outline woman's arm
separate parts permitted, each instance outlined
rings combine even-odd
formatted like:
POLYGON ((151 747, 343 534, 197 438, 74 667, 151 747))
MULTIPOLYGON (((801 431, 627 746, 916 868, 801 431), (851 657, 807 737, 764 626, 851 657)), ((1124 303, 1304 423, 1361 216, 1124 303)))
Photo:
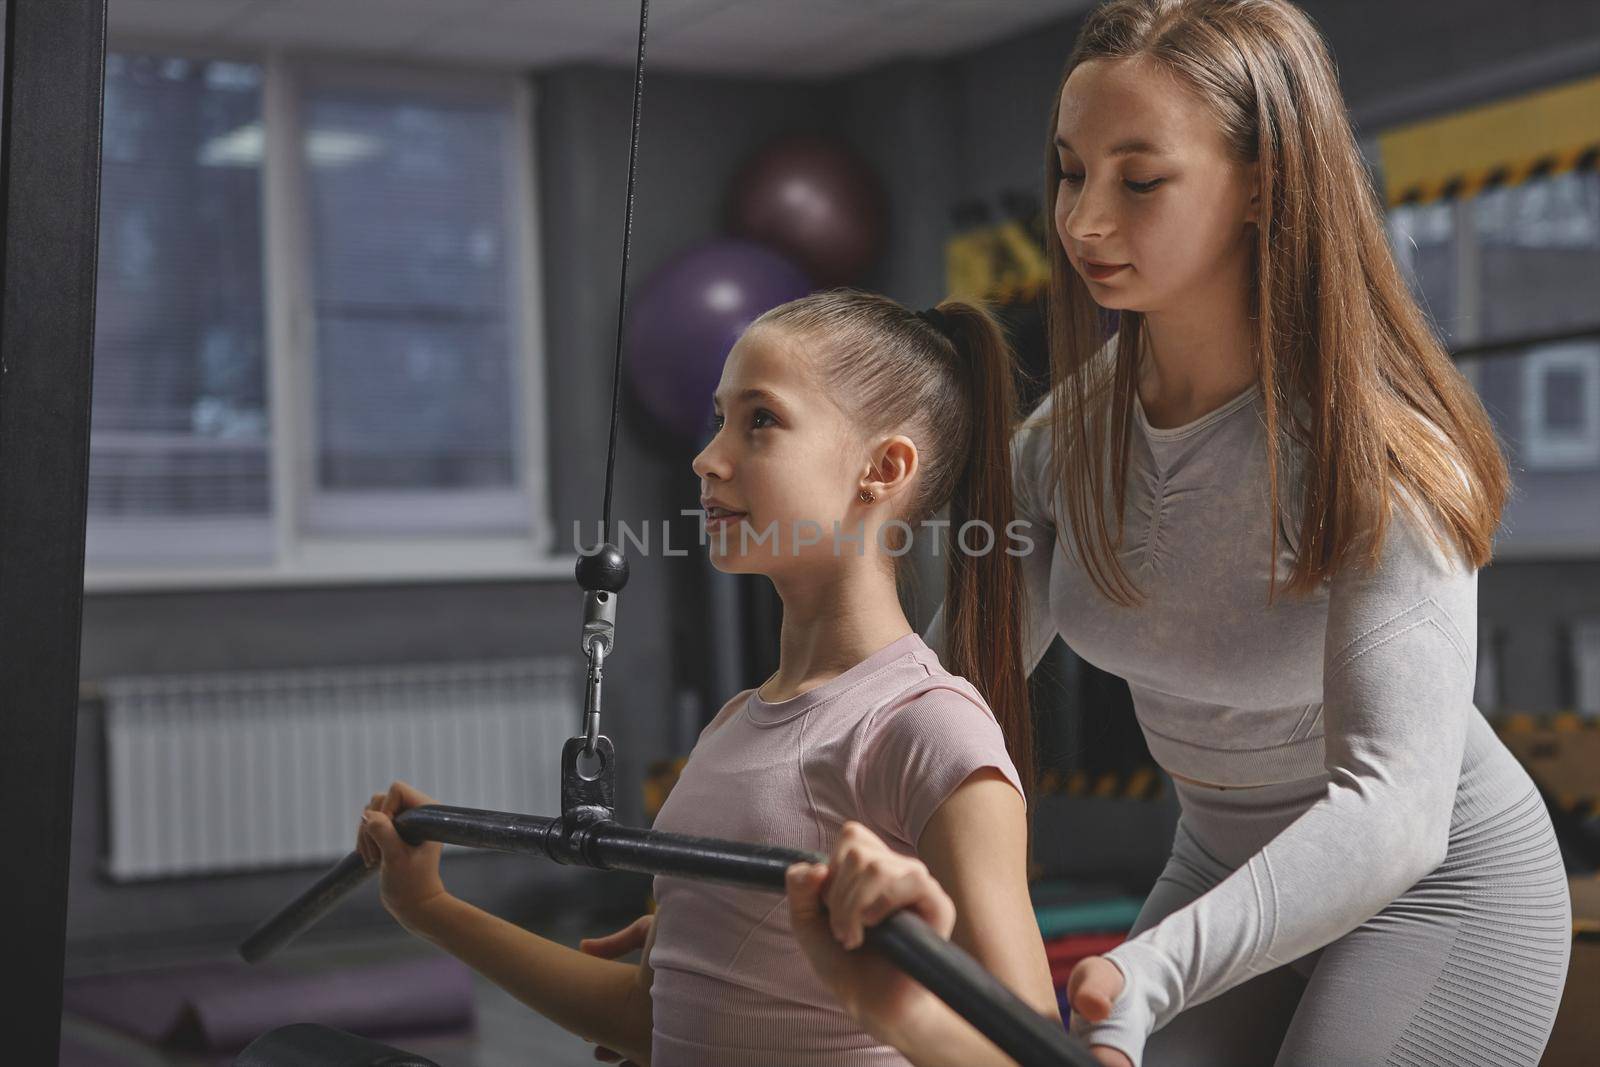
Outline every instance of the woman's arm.
POLYGON ((1198 899, 1105 954, 1127 981, 1105 1021, 1092 1024, 1074 1014, 1072 1032, 1122 1050, 1138 1065, 1146 1037, 1181 1012, 1333 941, 1365 922, 1437 866, 1445 857, 1472 702, 1475 655, 1476 575, 1469 567, 1438 552, 1424 526, 1397 506, 1375 571, 1346 570, 1331 584, 1323 670, 1323 706, 1328 782, 1325 794, 1246 863, 1198 899))

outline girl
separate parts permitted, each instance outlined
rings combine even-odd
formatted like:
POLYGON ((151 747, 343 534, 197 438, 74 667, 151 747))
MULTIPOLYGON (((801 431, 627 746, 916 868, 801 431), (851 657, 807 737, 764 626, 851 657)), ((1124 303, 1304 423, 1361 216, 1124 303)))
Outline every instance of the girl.
MULTIPOLYGON (((1571 900, 1550 820, 1532 782, 1473 705, 1477 569, 1487 562, 1507 487, 1506 467, 1482 407, 1435 339, 1397 272, 1324 44, 1309 20, 1286 0, 1111 0, 1089 15, 1067 64, 1052 118, 1046 193, 1057 233, 1051 252, 1052 393, 1014 442, 1018 514, 1059 532, 1058 542, 1025 558, 1025 663, 1030 671, 1057 632, 1088 660, 1127 679, 1150 750, 1175 780, 1182 808, 1170 859, 1125 943, 1072 975, 1072 1026, 1108 1065, 1537 1064, 1551 1029, 1568 967, 1571 900), (1095 306, 1118 312, 1116 338, 1101 347, 1095 306)), ((922 1063, 998 1061, 959 1054, 947 1012, 878 972, 870 987, 828 946, 811 943, 813 957, 852 1010, 922 1063)), ((845 932, 910 898, 937 916, 936 896, 901 870, 902 890, 852 874, 824 896, 845 932)), ((796 869, 791 883, 801 929, 816 930, 818 870, 796 869)))
MULTIPOLYGON (((662 830, 828 851, 846 820, 859 821, 901 853, 918 855, 962 907, 953 937, 1037 1009, 1060 1017, 1026 888, 1026 794, 1032 774, 1026 684, 1021 670, 1018 556, 1009 538, 985 550, 982 533, 955 540, 974 549, 949 553, 948 671, 907 622, 897 593, 896 565, 921 523, 948 505, 953 529, 975 521, 996 534, 1013 513, 1009 443, 1014 424, 1013 362, 994 322, 977 308, 954 302, 914 315, 887 298, 838 290, 783 305, 757 319, 729 354, 714 399, 717 434, 692 463, 701 485, 711 560, 720 571, 765 574, 783 601, 780 669, 759 688, 738 693, 706 726, 654 826, 662 830)), ((803 963, 781 896, 662 877, 654 881, 659 910, 639 967, 596 958, 544 940, 447 894, 438 876, 438 845, 407 846, 392 828, 392 815, 430 799, 400 782, 366 809, 357 844, 370 864, 381 862, 382 902, 404 927, 453 953, 559 1024, 642 1064, 846 1066, 905 1063, 900 1055, 858 1028, 803 963)))

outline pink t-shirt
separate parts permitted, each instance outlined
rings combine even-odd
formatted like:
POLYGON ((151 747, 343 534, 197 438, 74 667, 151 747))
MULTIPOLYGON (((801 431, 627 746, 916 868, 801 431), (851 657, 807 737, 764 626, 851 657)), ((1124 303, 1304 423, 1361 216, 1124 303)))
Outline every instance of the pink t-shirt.
MULTIPOLYGON (((1022 792, 1001 731, 985 701, 968 680, 949 674, 917 633, 908 633, 835 678, 791 699, 771 704, 747 689, 729 701, 704 729, 653 827, 658 830, 828 852, 845 820, 862 821, 897 851, 912 855, 923 828, 938 806, 977 769, 995 767, 1022 792)), ((854 1025, 808 966, 792 935, 785 898, 779 894, 660 876, 653 881, 659 908, 652 954, 653 1067, 872 1067, 907 1064, 904 1058, 854 1025)))

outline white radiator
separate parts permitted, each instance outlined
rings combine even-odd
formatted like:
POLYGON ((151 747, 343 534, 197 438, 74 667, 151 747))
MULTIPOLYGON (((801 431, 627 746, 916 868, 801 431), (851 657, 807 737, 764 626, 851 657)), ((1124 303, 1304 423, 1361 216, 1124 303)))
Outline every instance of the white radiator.
POLYGON ((360 809, 395 779, 404 779, 444 804, 548 815, 559 814, 559 756, 564 741, 580 730, 583 664, 575 657, 491 662, 117 678, 106 682, 107 875, 121 881, 330 862, 353 848, 360 809))

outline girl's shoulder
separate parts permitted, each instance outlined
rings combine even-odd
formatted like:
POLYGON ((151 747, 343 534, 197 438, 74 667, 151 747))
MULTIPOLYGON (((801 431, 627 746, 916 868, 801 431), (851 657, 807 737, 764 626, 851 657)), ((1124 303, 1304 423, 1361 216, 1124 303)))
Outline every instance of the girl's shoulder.
POLYGON ((702 741, 727 723, 745 707, 749 699, 756 691, 757 686, 742 690, 729 699, 700 731, 697 739, 702 741))
POLYGON ((946 673, 932 676, 879 709, 868 725, 861 755, 855 765, 855 787, 861 810, 869 825, 888 827, 894 836, 914 846, 932 813, 979 769, 994 768, 1025 797, 1017 769, 1006 745, 1004 734, 985 700, 967 679, 946 673))
POLYGON ((866 721, 865 738, 869 744, 881 742, 885 734, 896 733, 936 746, 948 745, 957 746, 968 742, 974 733, 986 735, 999 727, 997 718, 977 688, 964 677, 948 673, 941 667, 876 707, 866 721))

